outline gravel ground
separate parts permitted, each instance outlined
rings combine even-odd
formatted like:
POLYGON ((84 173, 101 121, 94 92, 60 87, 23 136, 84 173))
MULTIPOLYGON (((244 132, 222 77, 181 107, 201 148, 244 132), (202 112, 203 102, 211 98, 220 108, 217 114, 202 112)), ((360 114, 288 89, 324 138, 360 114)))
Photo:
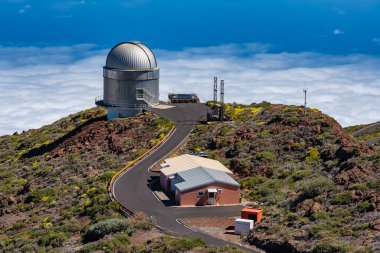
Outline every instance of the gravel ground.
POLYGON ((195 218, 187 218, 180 220, 185 224, 190 227, 197 230, 222 240, 248 248, 256 251, 265 253, 265 252, 253 246, 244 243, 239 235, 234 235, 234 222, 237 217, 197 217, 195 218))

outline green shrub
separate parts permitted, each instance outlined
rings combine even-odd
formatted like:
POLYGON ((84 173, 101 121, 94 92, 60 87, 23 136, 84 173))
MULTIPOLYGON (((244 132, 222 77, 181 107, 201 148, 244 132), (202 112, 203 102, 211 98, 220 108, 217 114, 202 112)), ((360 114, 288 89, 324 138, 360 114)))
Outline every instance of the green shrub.
POLYGON ((227 134, 230 130, 230 128, 225 126, 226 127, 222 127, 220 130, 220 136, 226 136, 227 134))
POLYGON ((271 134, 270 130, 266 130, 262 131, 259 135, 259 137, 263 139, 263 138, 267 138, 271 137, 272 134, 271 134))
POLYGON ((318 148, 312 148, 307 152, 306 159, 305 157, 306 162, 308 162, 317 161, 319 158, 319 152, 318 148))
POLYGON ((272 105, 271 103, 266 101, 263 101, 256 106, 266 109, 270 108, 272 105))
POLYGON ((355 190, 368 191, 368 187, 366 183, 356 183, 352 185, 351 184, 350 188, 355 190))
POLYGON ((30 199, 30 201, 38 203, 41 202, 43 202, 43 199, 47 197, 50 199, 55 196, 55 192, 54 189, 50 188, 47 188, 43 189, 37 189, 34 191, 29 193, 30 199))
POLYGON ((260 184, 266 181, 267 179, 263 177, 259 176, 254 176, 256 177, 247 177, 243 179, 240 182, 242 190, 243 189, 253 189, 255 185, 260 184))
POLYGON ((60 228, 63 232, 67 232, 74 233, 78 232, 82 229, 81 224, 74 220, 72 221, 70 221, 65 224, 60 228))
POLYGON ((104 194, 97 194, 90 199, 86 203, 85 201, 84 206, 80 207, 82 211, 82 215, 94 217, 97 215, 103 214, 107 213, 110 209, 114 207, 115 204, 111 204, 115 202, 111 202, 107 194, 103 193, 104 194))
POLYGON ((313 220, 326 220, 330 218, 329 212, 328 214, 327 212, 322 210, 320 210, 316 211, 316 212, 311 215, 313 216, 311 216, 313 220))
POLYGON ((378 180, 372 180, 371 182, 370 180, 367 184, 370 189, 379 190, 380 188, 380 181, 378 180))
POLYGON ((298 181, 309 175, 310 175, 311 171, 307 169, 308 170, 298 170, 293 173, 292 178, 294 181, 298 181))
POLYGON ((271 162, 275 160, 276 160, 276 154, 273 153, 269 151, 264 151, 256 154, 256 159, 266 162, 271 162))
POLYGON ((127 252, 129 244, 130 244, 130 238, 128 234, 120 233, 122 234, 117 234, 112 237, 113 238, 108 238, 108 237, 104 239, 94 243, 90 243, 84 246, 79 252, 82 253, 88 253, 96 251, 101 251, 106 253, 119 252, 127 252))
POLYGON ((26 224, 25 226, 25 223, 17 222, 13 224, 12 227, 9 228, 9 230, 17 231, 22 229, 25 228, 26 224))
POLYGON ((258 192, 258 194, 262 196, 266 196, 269 195, 269 194, 277 191, 283 186, 282 181, 283 180, 275 179, 268 179, 268 180, 261 184, 257 192, 258 192))
POLYGON ((244 113, 240 114, 239 114, 237 118, 239 120, 243 122, 247 121, 249 119, 249 115, 244 113))
POLYGON ((97 180, 103 182, 108 183, 111 179, 111 178, 117 173, 112 171, 108 171, 106 172, 105 172, 101 174, 97 177, 97 180))
POLYGON ((299 185, 297 190, 302 192, 303 193, 305 197, 313 198, 317 196, 318 196, 324 192, 331 190, 334 186, 334 184, 332 180, 326 177, 322 176, 318 176, 304 181, 299 185))
POLYGON ((177 250, 184 251, 190 250, 197 247, 203 247, 205 246, 205 242, 200 238, 181 238, 179 239, 175 239, 173 242, 172 240, 170 244, 173 248, 173 245, 177 250))
POLYGON ((344 208, 338 208, 340 209, 335 209, 330 215, 335 218, 350 220, 352 215, 352 211, 350 209, 344 208))
POLYGON ((38 240, 38 244, 41 246, 46 247, 50 246, 54 248, 60 247, 64 245, 63 244, 66 238, 66 235, 63 233, 50 233, 52 234, 47 233, 38 240))
POLYGON ((301 217, 296 220, 302 224, 307 224, 309 221, 310 220, 306 217, 301 217))
POLYGON ((150 230, 151 229, 156 225, 156 221, 154 216, 147 217, 145 213, 140 212, 136 212, 133 217, 129 218, 130 224, 136 229, 150 230))
POLYGON ((348 245, 340 243, 331 239, 323 239, 314 246, 311 252, 314 253, 343 253, 348 251, 348 245))
POLYGON ((332 204, 338 205, 342 204, 344 205, 351 204, 353 202, 352 195, 350 191, 346 191, 339 193, 334 196, 332 200, 332 204))
POLYGON ((308 228, 308 231, 310 235, 315 237, 319 237, 320 234, 324 235, 328 234, 330 235, 334 233, 335 232, 333 228, 328 224, 323 223, 321 224, 313 225, 308 228))
POLYGON ((280 192, 276 191, 278 192, 273 192, 270 194, 266 196, 259 199, 261 201, 266 203, 270 205, 274 205, 279 203, 285 200, 286 199, 286 195, 284 193, 280 192))
POLYGON ((370 202, 368 201, 364 201, 358 204, 358 211, 360 212, 364 212, 371 211, 373 208, 370 202))
POLYGON ((286 217, 286 220, 289 221, 295 221, 299 218, 297 213, 290 212, 292 213, 288 213, 286 217))
POLYGON ((298 150, 305 146, 305 143, 303 142, 299 143, 295 142, 297 143, 293 143, 291 146, 291 149, 294 150, 298 150))
POLYGON ((119 234, 121 235, 116 235, 116 237, 112 239, 109 239, 103 240, 99 243, 98 247, 99 251, 100 249, 106 253, 110 252, 109 253, 117 251, 123 251, 127 250, 127 247, 130 243, 130 238, 128 234, 119 234))
POLYGON ((202 239, 198 238, 175 238, 168 236, 161 236, 163 237, 156 238, 152 240, 149 240, 142 244, 132 246, 129 252, 147 252, 164 253, 168 253, 187 252, 193 249, 198 247, 203 248, 205 247, 205 243, 202 239))
POLYGON ((99 239, 104 237, 106 235, 124 231, 125 233, 126 231, 128 235, 130 235, 134 232, 134 228, 132 227, 128 219, 109 219, 97 223, 92 225, 88 228, 86 230, 84 234, 84 241, 86 242, 95 241, 99 239))
POLYGON ((300 120, 300 118, 293 116, 289 118, 289 122, 292 124, 297 124, 300 120))

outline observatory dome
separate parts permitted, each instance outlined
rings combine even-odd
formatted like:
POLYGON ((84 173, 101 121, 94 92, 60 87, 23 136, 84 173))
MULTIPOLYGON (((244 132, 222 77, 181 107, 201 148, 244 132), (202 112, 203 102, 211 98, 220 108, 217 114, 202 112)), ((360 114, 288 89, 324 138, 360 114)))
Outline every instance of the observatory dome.
POLYGON ((111 49, 107 57, 106 62, 106 67, 110 69, 127 70, 144 70, 153 69, 157 68, 157 64, 156 59, 153 53, 147 46, 140 42, 136 41, 130 42, 125 42, 118 44, 111 49))

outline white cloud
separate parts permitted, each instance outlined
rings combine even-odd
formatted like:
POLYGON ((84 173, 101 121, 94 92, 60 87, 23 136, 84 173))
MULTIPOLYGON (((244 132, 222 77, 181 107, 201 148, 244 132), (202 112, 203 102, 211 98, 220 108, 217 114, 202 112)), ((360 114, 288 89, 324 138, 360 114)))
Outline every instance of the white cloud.
POLYGON ((55 18, 62 19, 68 19, 73 17, 73 15, 69 14, 71 15, 58 15, 54 16, 55 18))
POLYGON ((374 43, 375 43, 375 44, 380 46, 380 38, 375 38, 371 41, 374 43))
POLYGON ((87 4, 88 3, 84 0, 79 0, 81 1, 75 0, 71 0, 69 1, 56 1, 52 3, 52 8, 61 10, 65 10, 73 8, 80 6, 86 6, 87 4))
POLYGON ((127 8, 131 8, 140 7, 144 6, 149 3, 153 1, 149 0, 129 0, 127 1, 123 1, 120 3, 123 7, 127 8))
POLYGON ((26 5, 17 12, 20 14, 25 14, 27 9, 30 9, 31 7, 32 6, 28 4, 26 5))
MULTIPOLYGON (((197 92, 203 101, 211 99, 213 79, 214 75, 225 80, 225 101, 246 103, 259 102, 265 100, 274 103, 280 103, 301 105, 303 101, 302 89, 307 81, 309 89, 309 106, 318 109, 334 117, 345 126, 354 124, 374 122, 380 120, 380 74, 378 70, 380 66, 380 58, 366 55, 334 56, 308 52, 302 53, 267 53, 268 49, 257 44, 248 44, 242 45, 231 44, 204 48, 190 48, 180 51, 155 50, 161 71, 160 88, 161 99, 166 99, 169 92, 197 92)), ((44 48, 32 47, 0 47, 0 130, 0 134, 8 134, 30 128, 36 128, 54 121, 66 115, 94 106, 94 98, 102 93, 102 68, 108 50, 96 50, 92 44, 67 47, 48 47, 44 48)))
POLYGON ((339 29, 335 29, 333 33, 335 34, 333 35, 341 35, 345 34, 345 31, 339 29))

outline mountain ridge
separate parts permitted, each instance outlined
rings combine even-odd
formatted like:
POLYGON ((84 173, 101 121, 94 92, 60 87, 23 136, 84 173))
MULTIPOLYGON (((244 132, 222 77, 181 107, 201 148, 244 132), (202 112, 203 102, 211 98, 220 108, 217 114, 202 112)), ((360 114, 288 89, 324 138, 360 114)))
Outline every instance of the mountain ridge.
MULTIPOLYGON (((362 141, 358 141, 332 118, 314 109, 308 109, 308 115, 303 115, 303 107, 279 105, 264 102, 259 104, 243 105, 234 103, 226 105, 226 113, 232 120, 225 122, 213 122, 208 125, 198 125, 183 149, 182 153, 204 151, 211 157, 219 160, 233 170, 242 186, 242 200, 264 209, 264 221, 255 227, 255 232, 245 238, 246 242, 254 244, 272 253, 279 249, 287 249, 291 252, 366 252, 377 249, 375 237, 379 230, 379 176, 380 156, 379 151, 362 141)), ((129 119, 105 120, 105 110, 97 107, 67 117, 47 126, 17 134, 0 137, 0 177, 2 181, 0 199, 0 219, 1 229, 0 244, 3 250, 26 252, 42 250, 80 251, 101 249, 107 243, 107 249, 130 251, 134 247, 144 247, 144 242, 139 246, 127 242, 134 232, 124 236, 123 232, 109 235, 97 241, 84 244, 81 239, 89 228, 112 218, 120 218, 119 206, 108 198, 107 183, 119 169, 159 141, 171 128, 173 123, 150 113, 137 115, 129 119), (121 248, 122 242, 129 245, 121 248)), ((132 229, 139 231, 145 226, 149 234, 152 228, 149 220, 146 216, 132 229)), ((172 239, 153 239, 156 244, 172 249, 172 239)), ((186 243, 203 247, 201 243, 186 241, 186 243)), ((186 247, 177 250, 172 252, 184 252, 186 247)), ((223 251, 231 252, 236 249, 227 248, 223 251)))

